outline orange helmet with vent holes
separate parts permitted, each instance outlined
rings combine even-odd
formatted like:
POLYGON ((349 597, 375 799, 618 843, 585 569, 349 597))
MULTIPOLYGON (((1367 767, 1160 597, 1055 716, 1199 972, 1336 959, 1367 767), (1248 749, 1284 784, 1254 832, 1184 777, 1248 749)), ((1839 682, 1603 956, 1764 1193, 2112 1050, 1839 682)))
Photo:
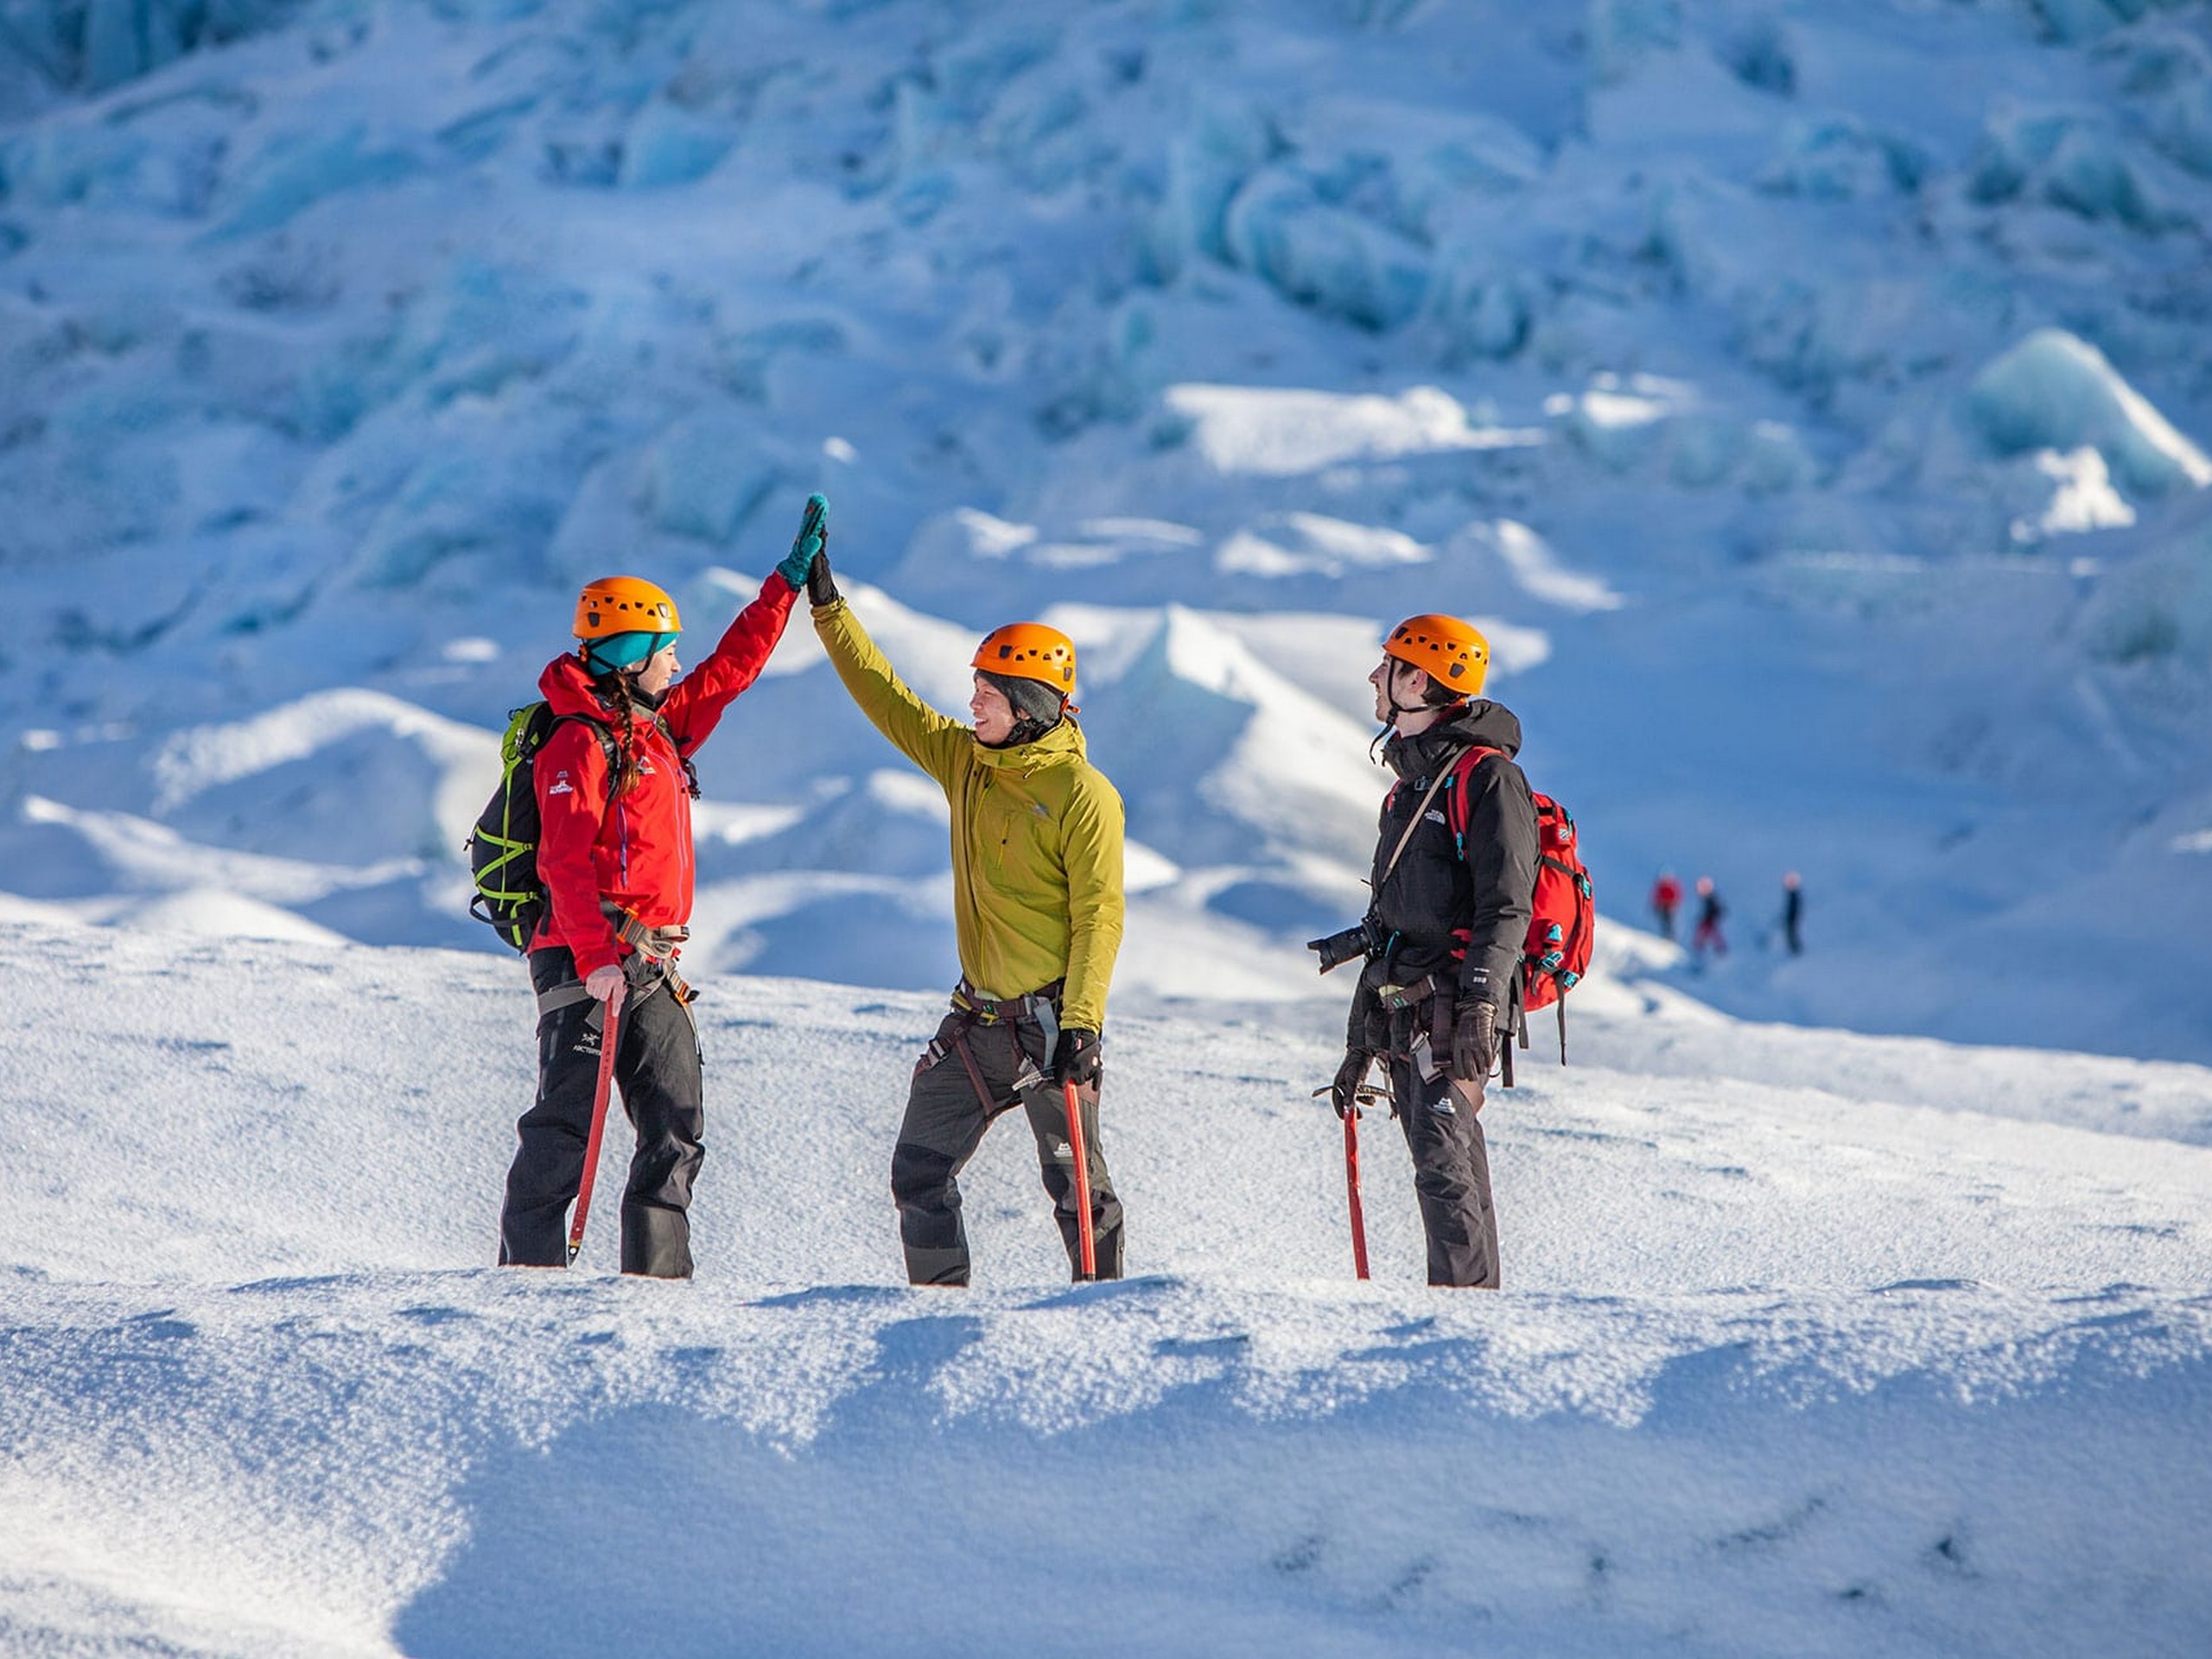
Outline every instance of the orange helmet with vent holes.
POLYGON ((972 668, 989 673, 1040 682, 1065 696, 1071 691, 1076 680, 1077 659, 1073 642, 1060 631, 1035 622, 1018 622, 998 627, 984 637, 971 662, 972 668))
POLYGON ((581 639, 591 639, 633 632, 670 635, 682 631, 676 605, 664 589, 640 578, 617 575, 587 583, 579 598, 575 620, 575 635, 581 639))
POLYGON ((1382 647, 1386 655, 1425 671, 1434 683, 1451 693, 1470 696, 1478 695, 1484 684, 1491 656, 1486 639, 1476 627, 1462 620, 1438 613, 1425 613, 1408 618, 1391 630, 1382 647))

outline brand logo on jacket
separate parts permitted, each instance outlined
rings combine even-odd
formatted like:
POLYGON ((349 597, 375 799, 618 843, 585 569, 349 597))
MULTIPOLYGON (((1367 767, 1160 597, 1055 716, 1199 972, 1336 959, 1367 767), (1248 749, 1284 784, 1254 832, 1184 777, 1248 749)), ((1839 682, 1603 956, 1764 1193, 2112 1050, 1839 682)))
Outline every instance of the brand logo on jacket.
POLYGON ((547 791, 549 797, 552 796, 575 793, 574 788, 567 771, 563 770, 557 773, 556 780, 547 791))

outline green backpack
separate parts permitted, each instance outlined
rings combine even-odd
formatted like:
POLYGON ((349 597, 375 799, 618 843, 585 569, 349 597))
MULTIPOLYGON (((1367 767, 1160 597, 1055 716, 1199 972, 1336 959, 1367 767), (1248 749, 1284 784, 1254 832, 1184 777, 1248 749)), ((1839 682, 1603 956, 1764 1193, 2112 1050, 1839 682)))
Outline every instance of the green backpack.
POLYGON ((614 734, 605 723, 582 715, 556 715, 543 700, 512 711, 501 746, 503 765, 500 780, 464 846, 471 864, 474 891, 469 903, 470 914, 491 925, 509 947, 526 954, 544 914, 549 899, 537 870, 536 853, 542 826, 534 782, 534 762, 538 753, 559 724, 571 721, 592 728, 606 753, 611 775, 620 765, 614 734))

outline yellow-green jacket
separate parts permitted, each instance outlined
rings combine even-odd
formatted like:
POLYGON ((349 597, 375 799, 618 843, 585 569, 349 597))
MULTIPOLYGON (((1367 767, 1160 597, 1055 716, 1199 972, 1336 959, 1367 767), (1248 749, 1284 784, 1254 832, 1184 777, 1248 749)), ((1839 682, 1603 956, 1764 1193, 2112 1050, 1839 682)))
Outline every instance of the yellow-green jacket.
POLYGON ((951 810, 951 849, 957 944, 962 972, 976 989, 995 999, 1013 998, 1064 978, 1061 1025, 1101 1031, 1109 983, 1123 930, 1123 807, 1111 783, 1087 761, 1083 734, 1069 719, 1034 741, 1002 750, 977 743, 972 728, 931 709, 899 678, 842 598, 812 612, 814 625, 846 689, 877 728, 945 791, 951 810))

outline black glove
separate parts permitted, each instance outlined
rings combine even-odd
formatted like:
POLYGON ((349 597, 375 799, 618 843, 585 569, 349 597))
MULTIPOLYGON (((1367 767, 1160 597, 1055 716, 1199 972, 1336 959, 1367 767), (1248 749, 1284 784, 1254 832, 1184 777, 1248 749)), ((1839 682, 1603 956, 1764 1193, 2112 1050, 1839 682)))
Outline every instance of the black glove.
POLYGON ((1083 1028, 1063 1028, 1058 1034, 1053 1057, 1053 1069, 1056 1080, 1064 1084, 1072 1083, 1080 1087, 1096 1087, 1102 1074, 1101 1039, 1098 1033, 1083 1028))
POLYGON ((1487 1001, 1461 1001, 1456 1006, 1452 1043, 1451 1075, 1459 1080, 1470 1082, 1487 1079, 1497 1058, 1499 1036, 1496 1006, 1487 1001))
POLYGON ((810 607, 819 608, 836 601, 841 596, 834 581, 827 553, 827 530, 823 534, 823 545, 813 559, 807 577, 806 588, 810 607))
POLYGON ((1329 1090, 1332 1105, 1340 1118, 1349 1116, 1356 1104, 1357 1091, 1363 1084, 1376 1056, 1370 1051, 1353 1049, 1347 1052, 1329 1090))

